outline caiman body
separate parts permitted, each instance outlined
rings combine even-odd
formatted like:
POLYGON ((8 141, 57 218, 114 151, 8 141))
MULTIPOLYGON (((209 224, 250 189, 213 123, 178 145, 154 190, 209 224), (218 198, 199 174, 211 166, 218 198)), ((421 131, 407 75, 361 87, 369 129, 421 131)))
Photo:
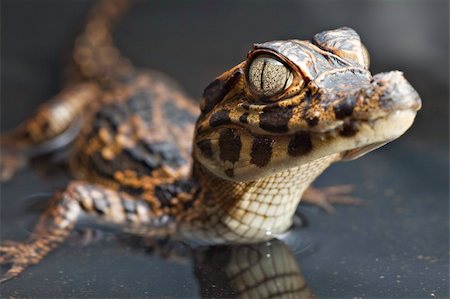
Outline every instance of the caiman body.
POLYGON ((4 280, 16 276, 28 266, 37 262, 66 238, 82 214, 120 227, 129 232, 147 236, 176 238, 206 244, 257 242, 270 239, 289 228, 303 193, 319 174, 336 161, 353 159, 399 137, 410 127, 421 104, 418 95, 399 71, 371 75, 368 54, 355 30, 344 28, 319 33, 310 40, 273 41, 255 45, 244 60, 215 79, 205 90, 199 109, 172 80, 155 71, 139 71, 119 53, 112 43, 111 28, 128 4, 123 1, 103 1, 91 12, 84 30, 76 40, 70 67, 70 79, 64 90, 48 103, 42 105, 33 117, 9 135, 2 137, 2 146, 7 150, 2 155, 2 177, 7 178, 31 156, 49 149, 53 150, 68 140, 75 139, 69 161, 74 179, 63 192, 55 194, 52 204, 41 218, 32 236, 26 242, 1 246, 2 263, 13 263, 4 280))

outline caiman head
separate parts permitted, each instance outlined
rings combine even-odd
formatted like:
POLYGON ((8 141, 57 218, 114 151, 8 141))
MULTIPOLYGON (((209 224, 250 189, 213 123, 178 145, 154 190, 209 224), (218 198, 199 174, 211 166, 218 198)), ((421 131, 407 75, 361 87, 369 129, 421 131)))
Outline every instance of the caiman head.
POLYGON ((201 105, 201 115, 197 123, 194 144, 194 158, 211 172, 225 179, 244 181, 256 180, 286 169, 308 163, 326 156, 335 155, 342 160, 354 159, 399 137, 411 126, 422 103, 419 96, 400 71, 394 71, 372 75, 369 71, 369 56, 357 33, 348 27, 316 34, 311 41, 297 40, 275 41, 258 44, 248 53, 247 59, 220 76, 206 88, 201 105))

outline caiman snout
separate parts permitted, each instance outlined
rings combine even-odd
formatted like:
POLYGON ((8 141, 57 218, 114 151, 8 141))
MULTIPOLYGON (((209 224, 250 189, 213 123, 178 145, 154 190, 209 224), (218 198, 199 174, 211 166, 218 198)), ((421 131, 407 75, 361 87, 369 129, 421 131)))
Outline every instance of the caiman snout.
POLYGON ((404 77, 402 72, 398 71, 394 71, 382 73, 373 76, 367 71, 359 69, 350 68, 342 70, 340 69, 324 73, 314 80, 313 84, 318 90, 317 97, 319 105, 325 110, 332 110, 332 113, 322 115, 334 116, 334 119, 323 119, 313 130, 317 132, 323 132, 332 130, 340 126, 343 122, 356 121, 370 121, 387 116, 398 111, 410 111, 414 113, 421 108, 421 99, 416 91, 404 77))
POLYGON ((343 103, 353 107, 351 118, 355 120, 373 120, 401 111, 406 111, 417 112, 421 107, 421 101, 420 97, 416 91, 405 78, 402 72, 398 71, 392 71, 390 72, 380 73, 372 77, 369 82, 363 84, 360 90, 356 92, 349 92, 347 98, 347 102, 340 102, 336 107, 342 110, 343 103))
POLYGON ((382 110, 389 112, 399 110, 405 110, 409 109, 417 111, 421 108, 421 100, 418 93, 416 91, 405 78, 402 72, 398 71, 387 72, 378 74, 373 77, 372 85, 373 91, 379 98, 379 105, 382 110))

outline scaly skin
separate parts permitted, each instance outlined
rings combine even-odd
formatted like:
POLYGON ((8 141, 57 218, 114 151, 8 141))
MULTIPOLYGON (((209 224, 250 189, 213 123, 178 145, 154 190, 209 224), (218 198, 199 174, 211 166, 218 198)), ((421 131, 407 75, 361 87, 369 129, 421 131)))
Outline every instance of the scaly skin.
MULTIPOLYGON (((106 223, 113 224, 128 232, 146 236, 175 238, 203 244, 254 243, 270 239, 291 227, 295 210, 308 186, 333 162, 355 158, 399 137, 410 127, 421 104, 419 96, 398 71, 371 76, 368 55, 357 34, 351 29, 345 28, 319 33, 310 41, 293 40, 268 42, 256 45, 245 60, 220 76, 206 88, 199 111, 188 97, 169 79, 155 71, 139 71, 113 47, 111 30, 118 18, 128 6, 128 1, 100 1, 90 14, 85 27, 75 42, 67 86, 54 100, 41 106, 33 117, 7 136, 2 137, 1 176, 7 179, 32 156, 53 150, 75 138, 69 162, 74 179, 63 192, 55 194, 52 203, 41 217, 31 238, 23 243, 6 243, 0 247, 0 263, 11 263, 12 267, 1 279, 6 280, 18 275, 28 266, 36 263, 65 240, 82 213, 106 223)), ((339 189, 329 189, 338 201, 346 202, 339 189)))

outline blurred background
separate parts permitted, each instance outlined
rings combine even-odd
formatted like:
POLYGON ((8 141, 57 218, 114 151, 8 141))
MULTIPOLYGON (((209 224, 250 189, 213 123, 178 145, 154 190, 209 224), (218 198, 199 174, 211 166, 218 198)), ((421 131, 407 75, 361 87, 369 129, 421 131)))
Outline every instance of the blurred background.
MULTIPOLYGON (((414 1, 193 1, 140 1, 128 14, 116 31, 116 44, 138 67, 158 69, 174 77, 194 99, 198 100, 205 86, 221 73, 244 59, 254 42, 293 38, 310 39, 316 32, 348 25, 356 30, 371 54, 371 71, 375 73, 400 69, 422 97, 423 105, 412 128, 400 139, 356 161, 333 165, 317 182, 317 187, 348 183, 357 186, 354 196, 367 201, 368 205, 361 207, 337 207, 336 213, 329 215, 309 205, 301 209, 310 222, 308 227, 291 233, 286 240, 309 286, 319 298, 356 297, 371 298, 449 298, 449 177, 448 140, 449 126, 449 1, 424 0, 414 1)), ((1 286, 1 297, 199 297, 200 287, 192 268, 192 261, 178 264, 145 253, 144 249, 138 249, 106 239, 89 246, 67 244, 19 278, 1 286)), ((28 116, 41 103, 60 90, 64 65, 70 47, 92 1, 61 1, 53 0, 25 1, 2 0, 1 5, 1 132, 11 129, 28 116)), ((40 176, 31 169, 25 169, 10 182, 1 185, 1 238, 21 240, 26 237, 49 195, 66 184, 67 177, 51 178, 40 176)))

